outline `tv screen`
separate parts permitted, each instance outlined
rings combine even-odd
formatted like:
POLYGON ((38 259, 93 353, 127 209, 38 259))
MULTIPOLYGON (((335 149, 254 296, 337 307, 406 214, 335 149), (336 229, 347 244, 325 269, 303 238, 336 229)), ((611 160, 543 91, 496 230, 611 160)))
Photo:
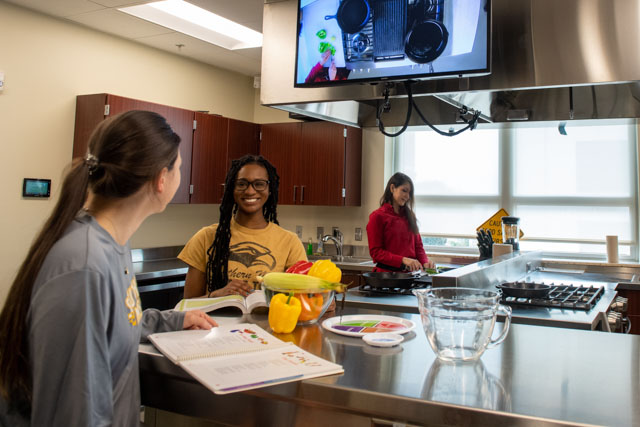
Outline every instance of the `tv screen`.
POLYGON ((299 0, 295 87, 312 87, 351 83, 389 80, 428 79, 482 75, 490 73, 490 0, 299 0))

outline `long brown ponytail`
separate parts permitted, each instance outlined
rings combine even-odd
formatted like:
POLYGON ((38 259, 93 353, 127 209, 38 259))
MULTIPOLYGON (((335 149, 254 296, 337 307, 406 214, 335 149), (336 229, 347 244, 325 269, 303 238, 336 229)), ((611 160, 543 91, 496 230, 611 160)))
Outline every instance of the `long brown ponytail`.
POLYGON ((414 204, 414 185, 410 177, 400 172, 397 172, 389 179, 382 197, 380 201, 381 206, 387 203, 393 204, 393 195, 391 191, 391 185, 398 187, 406 184, 410 184, 410 200, 401 208, 401 212, 404 212, 407 218, 410 228, 413 233, 419 233, 416 216, 413 210, 414 204))
POLYGON ((51 214, 33 242, 14 280, 0 316, 0 393, 9 404, 24 416, 29 416, 31 397, 31 380, 28 347, 28 329, 27 319, 34 283, 47 255, 55 243, 60 239, 86 202, 88 190, 97 195, 108 198, 122 198, 132 195, 153 178, 165 167, 171 169, 177 158, 180 139, 174 132, 163 117, 155 113, 144 111, 129 111, 103 121, 94 131, 89 141, 89 153, 86 159, 75 158, 61 185, 60 196, 51 214))

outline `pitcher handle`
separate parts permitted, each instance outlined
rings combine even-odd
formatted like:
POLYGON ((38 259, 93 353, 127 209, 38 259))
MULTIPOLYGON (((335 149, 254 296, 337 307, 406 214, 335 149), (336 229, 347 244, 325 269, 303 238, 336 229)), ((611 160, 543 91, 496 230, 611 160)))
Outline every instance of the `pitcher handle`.
POLYGON ((492 348, 501 343, 506 337, 510 327, 512 312, 511 307, 500 304, 498 307, 497 312, 501 312, 505 315, 505 319, 503 329, 500 335, 494 340, 492 339, 487 346, 487 348, 492 348))

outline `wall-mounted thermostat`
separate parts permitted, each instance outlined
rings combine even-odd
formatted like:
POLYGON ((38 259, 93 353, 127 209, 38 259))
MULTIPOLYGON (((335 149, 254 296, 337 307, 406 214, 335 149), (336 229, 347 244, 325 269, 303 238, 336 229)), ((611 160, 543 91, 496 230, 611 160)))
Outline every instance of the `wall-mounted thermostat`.
POLYGON ((23 182, 23 186, 22 197, 32 197, 45 198, 50 197, 51 181, 50 179, 44 179, 24 178, 23 182))

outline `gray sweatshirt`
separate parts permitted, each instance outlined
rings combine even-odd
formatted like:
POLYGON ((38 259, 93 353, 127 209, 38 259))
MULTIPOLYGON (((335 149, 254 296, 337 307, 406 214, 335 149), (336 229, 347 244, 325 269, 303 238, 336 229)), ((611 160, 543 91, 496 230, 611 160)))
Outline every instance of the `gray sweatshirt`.
POLYGON ((89 215, 81 214, 49 252, 35 282, 28 318, 30 363, 32 367, 33 385, 31 426, 135 426, 139 424, 140 404, 138 362, 138 343, 152 333, 182 329, 185 313, 150 309, 142 312, 133 269, 129 245, 121 246, 89 215))

